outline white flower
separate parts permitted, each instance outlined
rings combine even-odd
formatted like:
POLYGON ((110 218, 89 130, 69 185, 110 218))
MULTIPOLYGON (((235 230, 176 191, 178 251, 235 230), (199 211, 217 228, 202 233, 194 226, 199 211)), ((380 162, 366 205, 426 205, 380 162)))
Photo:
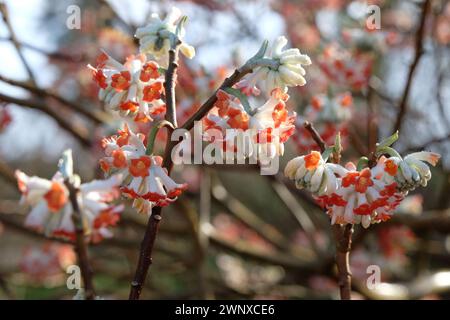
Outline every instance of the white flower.
POLYGON ((163 79, 158 70, 158 64, 152 61, 146 61, 145 55, 134 56, 130 56, 125 64, 120 63, 104 52, 98 58, 96 67, 88 65, 93 74, 93 78, 101 88, 99 92, 99 99, 105 103, 108 108, 115 111, 119 111, 120 115, 133 117, 134 121, 141 122, 152 121, 152 117, 165 112, 165 105, 161 98, 163 90, 163 79))
MULTIPOLYGON (((140 47, 140 52, 143 53, 152 55, 162 66, 167 67, 168 55, 171 45, 172 38, 176 37, 181 41, 184 39, 185 31, 183 24, 181 11, 173 6, 170 12, 162 21, 157 13, 152 14, 148 25, 137 29, 135 36, 139 39, 140 47), (179 33, 176 35, 177 27, 178 26, 179 33)), ((190 59, 195 56, 195 49, 191 46, 183 42, 180 44, 180 50, 184 55, 190 59)))
MULTIPOLYGON (((19 189, 22 193, 22 197, 21 202, 32 207, 31 211, 28 215, 25 221, 25 225, 43 232, 48 236, 62 237, 71 240, 75 240, 75 227, 72 220, 73 209, 69 199, 69 192, 64 183, 63 176, 59 173, 55 174, 52 180, 43 179, 35 176, 31 177, 20 171, 16 171, 19 189)), ((108 228, 115 225, 119 218, 119 213, 123 210, 123 206, 115 206, 108 203, 118 197, 118 192, 116 188, 119 184, 121 180, 121 176, 113 176, 106 180, 97 180, 79 185, 78 201, 79 207, 82 214, 86 234, 90 235, 90 240, 96 242, 104 238, 112 236, 108 228)))
POLYGON ((283 155, 284 151, 284 144, 294 132, 295 128, 294 121, 295 123, 296 112, 289 114, 285 103, 290 97, 278 88, 273 90, 269 99, 261 106, 246 111, 239 99, 223 91, 218 91, 217 96, 218 100, 213 108, 203 120, 205 134, 205 138, 210 139, 214 138, 214 143, 221 143, 225 151, 235 154, 237 145, 245 152, 236 155, 243 158, 254 157, 258 160, 272 159, 277 156, 283 155), (210 129, 215 129, 222 133, 222 139, 217 139, 216 133, 210 129))
POLYGON ((177 197, 187 188, 187 184, 177 184, 169 176, 166 169, 162 168, 162 158, 158 156, 147 155, 145 146, 143 143, 144 136, 140 134, 134 134, 126 125, 124 130, 119 131, 119 134, 103 140, 103 146, 105 150, 106 157, 100 160, 101 168, 107 173, 120 173, 123 177, 121 184, 121 189, 124 194, 135 199, 140 198, 154 202, 154 205, 165 206, 176 200, 177 197))
POLYGON ((272 62, 257 69, 251 74, 245 77, 236 87, 243 89, 244 93, 259 93, 255 90, 255 86, 259 81, 263 80, 263 86, 268 94, 275 88, 279 88, 285 91, 287 87, 302 86, 306 84, 305 76, 306 72, 303 66, 307 66, 311 64, 311 60, 308 55, 303 54, 296 48, 284 50, 283 49, 287 44, 287 39, 283 36, 276 39, 271 49, 264 58, 272 62))
POLYGON ((425 162, 435 166, 440 158, 440 154, 423 151, 410 154, 402 159, 398 157, 391 157, 383 161, 383 165, 382 168, 384 172, 384 178, 388 180, 396 180, 399 191, 411 191, 420 186, 426 186, 431 177, 431 172, 429 167, 425 162))
POLYGON ((289 161, 285 168, 285 176, 295 181, 297 188, 301 189, 305 188, 312 193, 319 195, 328 195, 337 191, 338 183, 335 173, 342 173, 345 169, 335 164, 325 162, 320 153, 316 151, 312 151, 311 153, 305 156, 297 157, 289 161))

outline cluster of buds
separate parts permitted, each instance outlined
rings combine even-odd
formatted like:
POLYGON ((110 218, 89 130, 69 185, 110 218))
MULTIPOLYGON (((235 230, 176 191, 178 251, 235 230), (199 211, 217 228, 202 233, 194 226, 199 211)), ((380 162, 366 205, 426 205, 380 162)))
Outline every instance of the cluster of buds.
POLYGON ((371 224, 390 219, 394 211, 409 191, 413 190, 420 185, 425 186, 431 177, 431 172, 426 162, 434 166, 439 159, 440 155, 430 152, 421 152, 410 154, 403 159, 388 145, 395 141, 391 137, 377 146, 378 153, 383 154, 387 152, 391 154, 395 152, 396 156, 388 158, 380 156, 375 167, 362 167, 363 160, 358 165, 358 169, 351 161, 344 166, 327 162, 330 148, 322 154, 317 151, 313 151, 307 155, 298 157, 289 161, 285 169, 285 175, 290 179, 295 181, 297 188, 307 190, 312 193, 319 204, 324 207, 331 218, 331 224, 361 224, 366 228, 371 224))
MULTIPOLYGON (((69 197, 69 191, 65 183, 64 175, 59 170, 50 180, 34 176, 29 176, 20 171, 15 171, 19 189, 22 194, 21 203, 33 207, 25 221, 25 225, 40 232, 44 232, 45 236, 63 238, 74 242, 76 235, 76 228, 73 221, 74 210, 69 197)), ((115 226, 120 218, 119 214, 123 209, 122 205, 117 206, 110 203, 120 195, 117 188, 120 182, 120 176, 114 176, 106 180, 94 180, 90 182, 81 184, 78 177, 74 175, 75 187, 80 191, 75 195, 79 208, 83 213, 83 223, 86 236, 93 242, 98 242, 105 238, 111 237, 112 233, 109 228, 115 226)))
POLYGON ((260 57, 260 66, 255 69, 253 73, 245 77, 237 85, 245 94, 249 95, 251 94, 258 95, 260 91, 257 85, 259 82, 267 94, 276 88, 281 88, 284 92, 289 87, 302 86, 306 84, 305 76, 306 72, 303 66, 307 66, 311 64, 311 60, 308 55, 303 54, 296 48, 282 50, 287 44, 287 39, 283 36, 277 38, 270 50, 266 50, 267 48, 262 48, 264 51, 260 57))
POLYGON ((211 140, 214 138, 216 143, 222 143, 223 150, 226 152, 235 152, 234 138, 236 138, 235 131, 230 129, 239 130, 245 134, 246 132, 250 134, 244 156, 253 157, 261 157, 262 153, 263 155, 270 158, 284 154, 284 144, 294 132, 295 128, 294 124, 296 115, 295 112, 289 113, 286 107, 286 101, 290 97, 279 88, 277 88, 272 91, 270 98, 262 106, 254 108, 250 106, 243 96, 237 97, 224 91, 218 91, 217 96, 218 100, 214 107, 203 120, 206 138, 211 140), (223 135, 223 140, 217 140, 215 134, 209 135, 211 129, 219 130, 223 135), (243 104, 240 99, 242 99, 246 102, 243 104))
POLYGON ((171 203, 187 188, 187 184, 176 184, 169 176, 166 169, 162 167, 162 157, 147 154, 147 148, 144 143, 145 137, 141 134, 135 134, 125 125, 124 129, 119 131, 118 134, 104 139, 102 143, 106 156, 100 160, 102 170, 108 175, 117 176, 121 176, 120 189, 124 195, 135 200, 134 206, 138 207, 139 212, 150 213, 153 206, 166 206, 171 203))
POLYGON ((299 152, 304 152, 308 150, 317 149, 317 145, 303 125, 305 121, 315 124, 316 129, 326 144, 332 144, 336 135, 340 132, 342 145, 345 148, 348 143, 348 124, 352 117, 353 113, 353 99, 350 92, 344 92, 331 97, 324 94, 317 95, 312 98, 310 103, 306 108, 302 117, 298 117, 296 123, 296 129, 293 140, 299 152))
POLYGON ((355 53, 353 54, 346 50, 335 45, 330 45, 324 49, 322 54, 318 59, 319 66, 328 78, 336 84, 356 90, 360 90, 367 87, 372 70, 373 60, 369 55, 362 53, 355 53))
POLYGON ((182 41, 185 33, 184 25, 186 21, 186 16, 182 16, 181 12, 178 8, 173 7, 167 16, 163 20, 155 13, 151 15, 149 24, 147 26, 137 29, 135 36, 139 39, 140 49, 142 53, 151 55, 156 60, 164 67, 167 67, 168 53, 177 41, 181 42, 179 49, 189 60, 195 56, 195 48, 182 41))
POLYGON ((123 65, 104 52, 97 59, 97 63, 96 67, 88 66, 92 70, 93 78, 100 88, 99 95, 99 99, 105 103, 112 110, 119 111, 120 115, 133 117, 135 122, 147 122, 153 120, 152 117, 165 112, 165 105, 161 98, 163 91, 163 80, 159 73, 159 68, 158 64, 152 61, 146 61, 145 55, 129 56, 126 63, 123 65))

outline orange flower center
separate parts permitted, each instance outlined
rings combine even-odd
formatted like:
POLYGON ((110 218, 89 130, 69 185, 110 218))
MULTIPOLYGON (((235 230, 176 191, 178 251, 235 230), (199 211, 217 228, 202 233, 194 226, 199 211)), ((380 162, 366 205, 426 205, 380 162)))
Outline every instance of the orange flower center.
POLYGON ((139 158, 131 160, 131 164, 129 170, 131 174, 135 177, 145 177, 149 175, 149 170, 151 163, 151 159, 147 156, 143 156, 139 158))
POLYGON ((309 155, 307 155, 304 157, 306 170, 307 169, 309 170, 313 170, 317 168, 319 164, 320 158, 321 160, 321 155, 320 153, 316 151, 312 151, 309 155))
POLYGON ((50 189, 44 196, 44 197, 51 212, 57 212, 66 204, 67 200, 67 196, 63 187, 60 183, 56 182, 52 182, 51 188, 50 189))

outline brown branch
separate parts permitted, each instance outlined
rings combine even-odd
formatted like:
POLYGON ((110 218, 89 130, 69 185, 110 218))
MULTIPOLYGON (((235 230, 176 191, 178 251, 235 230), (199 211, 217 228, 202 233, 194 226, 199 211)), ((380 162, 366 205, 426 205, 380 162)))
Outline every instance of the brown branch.
MULTIPOLYGON (((351 300, 351 274, 349 260, 353 229, 353 224, 346 224, 345 226, 334 224, 332 228, 336 244, 336 248, 335 261, 337 266, 341 300, 351 300)), ((314 127, 311 123, 305 122, 304 126, 310 133, 320 148, 323 153, 327 146, 314 127)), ((333 156, 333 162, 338 163, 340 156, 333 156)))
POLYGON ((317 272, 319 265, 312 261, 301 260, 290 255, 286 255, 282 253, 258 249, 248 245, 249 244, 234 241, 230 241, 219 235, 213 226, 208 229, 207 233, 212 245, 227 251, 255 261, 281 266, 291 270, 298 271, 298 269, 307 272, 317 272))
MULTIPOLYGON (((213 199, 222 207, 226 209, 231 215, 246 226, 250 228, 266 241, 275 247, 282 251, 286 251, 290 250, 290 244, 287 238, 280 231, 270 224, 267 223, 263 220, 255 213, 239 200, 231 195, 225 188, 219 179, 215 179, 215 184, 212 190, 213 199)), ((304 252, 307 253, 311 252, 304 252)))
POLYGON ((433 144, 437 144, 446 142, 450 140, 450 134, 447 135, 442 137, 436 138, 434 138, 427 142, 419 146, 414 147, 410 147, 401 153, 405 154, 409 154, 408 153, 420 151, 426 149, 431 145, 433 144))
POLYGON ((324 152, 326 148, 326 144, 317 131, 311 123, 307 121, 305 121, 304 124, 305 129, 308 130, 308 131, 313 139, 319 147, 322 153, 323 152, 324 152))
POLYGON ((253 66, 249 65, 245 65, 240 68, 235 70, 233 74, 229 77, 225 79, 225 80, 222 84, 196 112, 196 113, 189 118, 182 126, 185 129, 189 130, 193 128, 195 122, 201 120, 211 109, 217 101, 217 97, 216 95, 217 91, 227 88, 231 87, 241 80, 247 74, 252 72, 253 66))
MULTIPOLYGON (((142 288, 148 273, 148 270, 152 263, 152 254, 155 241, 159 228, 159 224, 162 219, 162 207, 155 207, 149 219, 145 233, 141 245, 139 258, 133 281, 132 282, 129 296, 129 300, 139 300, 142 288)), ((178 48, 181 43, 178 38, 169 51, 169 57, 168 68, 165 74, 165 81, 164 86, 165 90, 166 114, 165 119, 172 124, 174 128, 177 127, 175 91, 176 80, 175 79, 178 66, 177 62, 178 56, 178 48)), ((165 149, 163 167, 167 168, 169 175, 173 165, 171 157, 171 153, 173 146, 170 136, 173 129, 168 128, 168 136, 165 149)))
POLYGON ((407 110, 407 103, 412 83, 414 73, 424 52, 423 47, 423 42, 425 35, 425 24, 428 13, 431 7, 430 0, 424 0, 422 7, 422 13, 420 23, 416 33, 415 46, 415 55, 412 63, 410 67, 405 87, 400 103, 399 107, 399 111, 394 127, 394 131, 400 131, 403 123, 403 120, 407 110))
POLYGON ((16 185, 16 180, 13 169, 9 167, 9 165, 1 159, 0 160, 0 175, 8 182, 14 185, 16 185))
POLYGON ((42 111, 54 119, 58 124, 62 128, 71 134, 80 142, 85 146, 90 147, 92 143, 88 135, 85 131, 73 126, 71 122, 67 120, 63 117, 57 112, 48 107, 46 104, 41 101, 32 99, 25 99, 17 98, 5 95, 0 92, 0 101, 11 103, 25 107, 42 111))
MULTIPOLYGON (((58 60, 62 60, 66 62, 75 63, 80 63, 87 62, 88 61, 86 56, 82 54, 76 55, 71 55, 61 52, 56 51, 54 52, 49 52, 43 49, 37 47, 31 44, 21 41, 17 43, 21 46, 20 47, 28 49, 36 52, 46 56, 50 59, 58 60)), ((4 41, 2 42, 9 41, 7 42, 12 41, 11 37, 0 37, 0 41, 4 41)))
POLYGON ((134 279, 131 284, 131 288, 129 296, 129 300, 138 300, 140 296, 142 289, 144 283, 148 272, 148 270, 152 263, 152 254, 154 245, 160 222, 162 218, 160 214, 161 210, 161 207, 156 207, 149 218, 146 230, 141 245, 139 258, 137 268, 135 274, 134 279))
POLYGON ((353 224, 346 224, 345 226, 333 225, 333 233, 336 240, 336 253, 335 258, 338 271, 338 284, 339 284, 341 300, 351 300, 351 275, 349 260, 349 255, 351 250, 351 246, 353 229, 353 224))
POLYGON ((80 113, 96 123, 101 124, 107 122, 108 116, 107 114, 101 112, 93 111, 93 112, 78 104, 72 101, 66 99, 62 97, 53 91, 39 88, 34 85, 24 82, 11 79, 5 77, 0 75, 0 80, 9 84, 15 86, 22 88, 31 92, 32 93, 37 95, 42 98, 46 97, 51 98, 68 107, 80 113))
POLYGON ((32 83, 35 83, 35 79, 32 71, 23 54, 21 50, 21 45, 17 38, 15 33, 13 29, 9 18, 9 14, 5 3, 1 2, 3 3, 0 3, 0 11, 2 15, 3 19, 4 22, 8 30, 10 35, 10 39, 14 46, 18 54, 20 59, 22 62, 29 77, 30 81, 32 81, 32 83))
POLYGON ((79 266, 81 270, 81 274, 83 279, 84 285, 85 296, 87 300, 91 300, 95 299, 96 294, 94 288, 92 279, 93 273, 89 263, 89 261, 85 236, 83 220, 83 214, 79 207, 78 199, 79 189, 74 186, 69 180, 66 180, 65 183, 69 191, 69 196, 73 211, 72 218, 75 228, 76 237, 75 242, 75 250, 77 254, 78 262, 79 266))
POLYGON ((175 90, 176 84, 176 74, 178 66, 177 60, 178 54, 178 48, 181 43, 180 42, 175 45, 175 48, 169 50, 169 63, 168 68, 165 73, 165 80, 164 84, 166 104, 167 111, 165 116, 166 120, 170 122, 175 129, 177 127, 176 104, 175 90))

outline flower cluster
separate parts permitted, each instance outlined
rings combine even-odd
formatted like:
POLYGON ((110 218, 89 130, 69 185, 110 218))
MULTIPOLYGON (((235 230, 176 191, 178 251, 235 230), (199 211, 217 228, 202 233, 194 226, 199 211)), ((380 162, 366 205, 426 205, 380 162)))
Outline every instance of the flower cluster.
MULTIPOLYGON (((58 237, 74 241, 76 236, 75 226, 72 217, 74 211, 71 203, 69 199, 69 191, 64 182, 63 176, 60 172, 56 173, 50 181, 46 179, 34 176, 31 177, 20 171, 16 171, 16 177, 18 181, 18 187, 22 194, 21 203, 31 206, 32 208, 25 221, 25 225, 29 227, 45 233, 48 237, 58 237)), ((120 217, 119 214, 123 210, 123 206, 116 206, 109 203, 119 196, 117 188, 120 182, 120 176, 114 176, 106 180, 94 180, 90 182, 79 185, 79 192, 77 198, 79 208, 83 213, 83 223, 86 234, 92 242, 98 242, 105 238, 110 238, 112 234, 109 228, 115 226, 120 217)))
POLYGON ((115 175, 119 174, 122 178, 120 184, 122 193, 128 197, 135 199, 135 205, 143 212, 144 203, 142 201, 148 201, 145 204, 145 212, 149 212, 153 206, 166 206, 172 202, 187 188, 187 184, 176 184, 169 176, 166 169, 162 167, 162 158, 158 156, 146 155, 147 149, 144 143, 144 136, 133 132, 125 125, 124 129, 119 131, 117 135, 112 136, 103 140, 103 146, 106 156, 100 160, 100 164, 103 171, 109 175, 115 175))
POLYGON ((262 106, 254 108, 250 110, 246 109, 238 98, 223 91, 218 91, 217 96, 218 100, 214 107, 203 120, 206 137, 212 139, 208 135, 208 130, 215 129, 220 131, 223 135, 224 139, 215 142, 223 143, 223 147, 224 151, 235 152, 235 131, 226 129, 241 130, 250 134, 245 156, 254 157, 260 156, 263 154, 269 158, 284 154, 284 144, 294 132, 295 128, 294 124, 296 115, 295 112, 289 113, 286 107, 286 101, 290 97, 279 88, 277 88, 272 91, 270 98, 262 106))
POLYGON ((305 76, 306 72, 303 66, 307 66, 311 64, 311 59, 306 55, 300 53, 299 49, 295 48, 284 50, 283 49, 287 44, 287 39, 283 36, 277 38, 272 47, 264 57, 268 64, 261 66, 251 74, 245 77, 238 83, 237 87, 247 94, 259 94, 259 90, 256 85, 260 82, 267 93, 269 93, 276 88, 286 91, 287 87, 302 86, 306 84, 305 76))
POLYGON ((187 57, 191 59, 195 56, 195 49, 181 40, 184 38, 185 31, 183 26, 185 18, 179 9, 172 7, 171 11, 163 20, 155 13, 151 15, 149 24, 147 26, 137 29, 135 36, 139 39, 140 46, 140 50, 142 53, 149 54, 166 68, 167 64, 167 56, 168 52, 171 47, 173 42, 181 41, 180 49, 181 52, 187 57))
POLYGON ((432 176, 426 162, 435 165, 439 158, 438 154, 427 152, 422 152, 410 154, 402 160, 395 157, 387 158, 383 156, 379 158, 377 165, 372 168, 365 168, 357 170, 355 165, 349 161, 344 167, 337 164, 327 163, 320 153, 313 150, 310 154, 292 159, 285 168, 285 175, 290 179, 295 181, 297 188, 305 189, 312 193, 316 199, 327 211, 331 218, 331 224, 361 224, 366 228, 371 224, 390 219, 394 211, 409 191, 420 185, 425 185, 432 176))
POLYGON ((152 61, 146 61, 145 55, 129 56, 125 64, 120 63, 104 52, 98 57, 96 67, 90 66, 92 72, 93 78, 100 88, 99 95, 99 99, 104 102, 111 110, 116 110, 123 116, 132 116, 136 122, 145 122, 153 120, 152 117, 165 112, 165 105, 161 98, 163 91, 163 80, 158 71, 159 65, 152 61))
POLYGON ((296 123, 296 130, 293 139, 299 152, 305 152, 312 149, 317 149, 317 145, 303 125, 305 121, 314 123, 316 129, 326 144, 332 144, 337 133, 340 132, 342 145, 345 148, 348 142, 348 126, 353 114, 353 99, 351 93, 345 92, 331 97, 324 94, 320 94, 313 97, 303 113, 303 117, 298 117, 296 123))
POLYGON ((76 262, 76 258, 72 248, 70 245, 60 244, 52 242, 48 242, 38 246, 30 246, 25 248, 19 264, 20 269, 31 279, 37 282, 41 282, 59 275, 62 275, 64 270, 70 265, 72 265, 76 262))
POLYGON ((360 90, 367 87, 370 76, 372 71, 373 59, 369 56, 362 53, 358 53, 352 54, 344 49, 336 45, 330 45, 324 49, 322 54, 318 59, 319 66, 329 79, 336 84, 348 87, 355 90, 360 90))

